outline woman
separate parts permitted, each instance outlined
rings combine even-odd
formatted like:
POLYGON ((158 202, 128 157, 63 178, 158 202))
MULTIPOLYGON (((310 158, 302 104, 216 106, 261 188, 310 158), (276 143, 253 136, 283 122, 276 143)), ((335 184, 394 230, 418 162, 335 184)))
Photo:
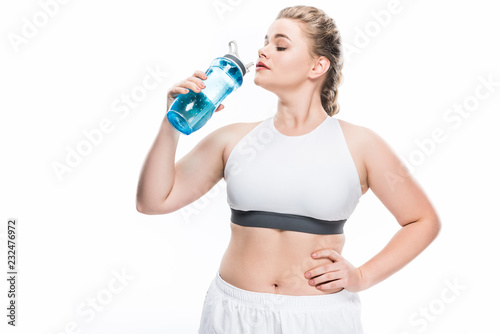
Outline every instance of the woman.
MULTIPOLYGON (((231 209, 231 239, 216 275, 209 288, 205 299, 199 333, 362 333, 358 292, 375 285, 400 269, 426 248, 438 234, 441 222, 428 199, 386 143, 371 130, 331 117, 338 112, 337 98, 342 66, 341 38, 333 20, 316 7, 296 6, 283 9, 269 28, 263 47, 259 50, 254 83, 278 95, 277 113, 273 116, 255 123, 235 123, 217 129, 201 140, 194 149, 175 164, 175 154, 179 133, 164 119, 159 133, 146 159, 139 181, 137 196, 137 210, 147 214, 161 214, 173 212, 197 200, 224 177, 227 183, 228 202, 231 209), (341 255, 344 242, 343 225, 356 206, 360 198, 370 188, 394 216, 402 227, 382 251, 357 269, 341 255), (199 173, 200 165, 207 173, 199 173)), ((168 93, 168 108, 178 94, 203 91, 206 75, 197 70, 194 75, 174 86, 168 93)))

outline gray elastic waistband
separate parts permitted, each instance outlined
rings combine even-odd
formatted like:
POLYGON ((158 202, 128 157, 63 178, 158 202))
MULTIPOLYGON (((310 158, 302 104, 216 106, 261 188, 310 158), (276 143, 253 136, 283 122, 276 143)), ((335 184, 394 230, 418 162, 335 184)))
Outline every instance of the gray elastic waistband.
POLYGON ((244 226, 255 227, 273 228, 278 229, 295 231, 316 234, 343 234, 343 226, 347 219, 331 221, 318 219, 311 217, 299 215, 273 212, 252 210, 248 211, 243 211, 231 208, 231 221, 236 224, 244 226))

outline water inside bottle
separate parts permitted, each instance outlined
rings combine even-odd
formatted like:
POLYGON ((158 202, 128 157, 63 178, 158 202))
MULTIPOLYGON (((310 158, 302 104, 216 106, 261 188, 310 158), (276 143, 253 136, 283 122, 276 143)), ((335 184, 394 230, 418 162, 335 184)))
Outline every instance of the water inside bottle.
POLYGON ((205 80, 206 88, 202 90, 214 103, 220 102, 226 98, 229 94, 237 88, 237 85, 230 75, 227 74, 233 74, 229 73, 235 69, 226 64, 225 71, 218 67, 212 67, 208 70, 207 74, 207 80, 205 80))
POLYGON ((172 105, 170 110, 182 113, 182 118, 189 124, 192 126, 191 131, 192 133, 202 127, 210 118, 216 107, 208 97, 202 92, 196 93, 191 90, 187 94, 183 94, 182 98, 176 99, 172 105))
POLYGON ((174 101, 167 115, 167 117, 173 126, 185 134, 189 134, 199 129, 206 124, 219 104, 233 91, 238 88, 241 83, 242 77, 241 72, 228 60, 224 58, 218 58, 218 66, 213 66, 206 72, 207 78, 205 81, 206 87, 202 91, 198 93, 191 90, 186 94, 179 95, 174 101))

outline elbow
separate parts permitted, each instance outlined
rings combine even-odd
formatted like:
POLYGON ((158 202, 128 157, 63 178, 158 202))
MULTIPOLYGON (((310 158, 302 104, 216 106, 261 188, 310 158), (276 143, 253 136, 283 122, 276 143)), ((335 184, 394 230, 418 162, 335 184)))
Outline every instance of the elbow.
POLYGON ((148 215, 154 215, 167 214, 171 212, 165 207, 161 205, 146 205, 140 201, 136 201, 136 210, 140 213, 148 215))
POLYGON ((150 211, 146 208, 139 202, 137 200, 136 205, 136 209, 139 213, 146 214, 150 214, 150 211))
POLYGON ((146 214, 152 214, 149 212, 151 212, 144 204, 138 201, 136 201, 136 209, 139 213, 146 214))
POLYGON ((433 223, 434 239, 438 236, 442 228, 442 224, 440 219, 436 213, 432 219, 433 223))
POLYGON ((427 215, 409 223, 402 225, 403 227, 412 225, 417 224, 421 230, 423 235, 425 235, 427 239, 431 242, 436 239, 440 232, 442 227, 442 224, 440 219, 436 213, 432 213, 431 215, 427 215))
POLYGON ((434 213, 426 219, 425 220, 427 227, 427 234, 428 234, 431 241, 431 242, 435 239, 436 239, 440 232, 442 227, 442 224, 440 219, 436 213, 434 213))

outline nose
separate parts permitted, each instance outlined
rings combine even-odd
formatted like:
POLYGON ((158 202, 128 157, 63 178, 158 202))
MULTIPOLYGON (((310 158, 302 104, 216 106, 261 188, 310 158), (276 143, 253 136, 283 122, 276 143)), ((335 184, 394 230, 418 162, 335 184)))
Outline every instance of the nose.
POLYGON ((268 58, 267 56, 266 46, 261 47, 258 51, 258 57, 261 58, 261 57, 268 58), (265 50, 266 52, 264 52, 265 50))

